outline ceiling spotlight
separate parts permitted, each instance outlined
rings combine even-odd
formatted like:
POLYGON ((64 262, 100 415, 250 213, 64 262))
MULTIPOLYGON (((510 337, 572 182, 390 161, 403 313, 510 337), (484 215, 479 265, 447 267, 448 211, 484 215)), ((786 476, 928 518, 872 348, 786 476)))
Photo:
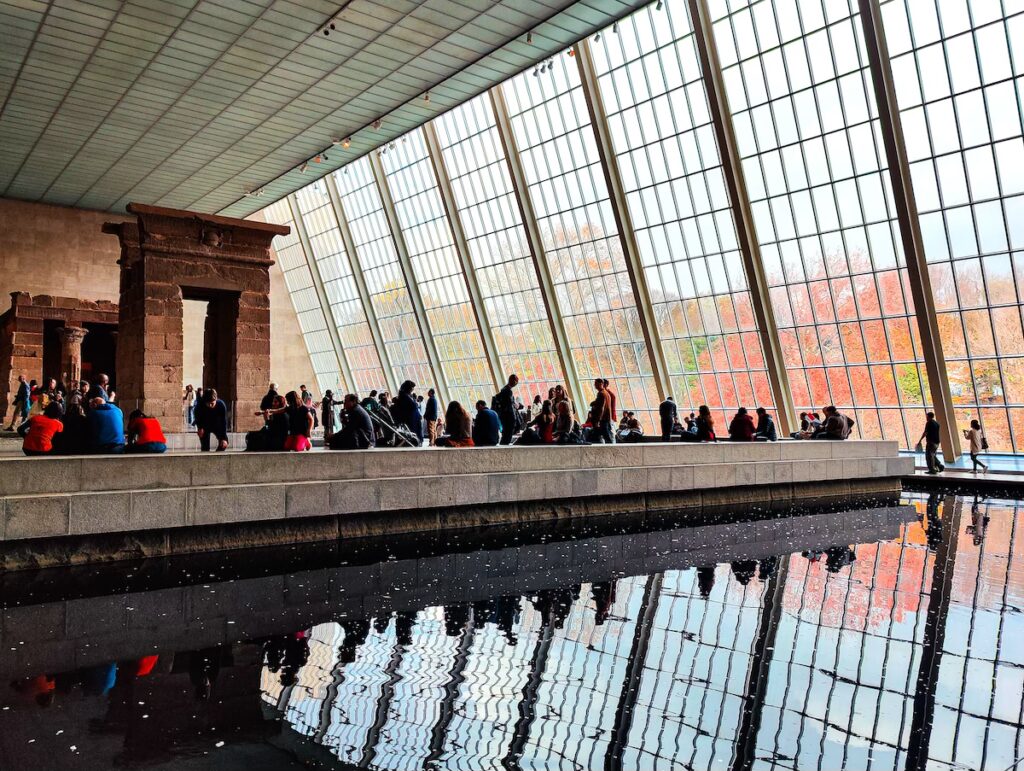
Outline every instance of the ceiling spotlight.
POLYGON ((594 39, 595 43, 600 41, 601 37, 601 32, 599 31, 595 34, 594 39))
POLYGON ((528 31, 526 39, 527 44, 532 44, 533 42, 533 31, 531 30, 532 31, 528 31))
POLYGON ((308 162, 304 162, 299 168, 300 173, 305 173, 308 169, 308 162))
POLYGON ((548 71, 552 73, 552 75, 555 68, 554 61, 552 58, 549 63, 548 67, 548 71))
POLYGON ((533 71, 533 76, 535 77, 539 76, 540 72, 540 65, 536 65, 533 71))
POLYGON ((656 10, 658 11, 662 10, 664 4, 663 0, 658 0, 657 4, 656 5, 656 10))
POLYGON ((424 101, 424 102, 429 103, 430 101, 430 93, 426 92, 423 97, 424 101))
POLYGON ((344 149, 348 149, 349 148, 351 143, 351 137, 347 137, 342 140, 341 144, 344 149))
POLYGON ((316 163, 321 163, 322 161, 322 156, 319 154, 315 156, 314 161, 316 163))
POLYGON ((382 124, 382 120, 379 118, 375 120, 374 120, 372 125, 374 129, 380 129, 382 124))
POLYGON ((396 144, 393 140, 388 146, 388 149, 393 150, 396 148, 396 144))
POLYGON ((330 30, 334 31, 336 28, 335 23, 331 22, 329 26, 330 30))
POLYGON ((575 49, 570 49, 566 52, 568 56, 573 57, 575 56, 575 49))
POLYGON ((330 33, 328 29, 325 28, 323 31, 324 36, 329 36, 330 33))
POLYGON ((617 35, 619 31, 618 26, 618 21, 614 22, 612 28, 612 32, 617 35))

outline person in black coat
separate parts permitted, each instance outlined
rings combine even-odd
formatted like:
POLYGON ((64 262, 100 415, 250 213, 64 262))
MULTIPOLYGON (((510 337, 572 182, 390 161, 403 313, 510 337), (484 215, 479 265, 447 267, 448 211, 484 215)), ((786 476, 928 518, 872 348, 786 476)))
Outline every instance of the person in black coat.
POLYGON ((670 441, 673 430, 678 421, 678 415, 677 406, 670 395, 659 406, 659 412, 662 441, 670 441))
POLYGON ((353 394, 348 394, 343 398, 342 429, 333 435, 329 442, 330 449, 344 450, 367 449, 375 446, 375 432, 370 416, 360 404, 357 396, 353 394))
POLYGON ((397 425, 405 425, 422 443, 423 435, 423 421, 419 406, 413 394, 415 386, 414 381, 406 380, 401 386, 394 404, 391 408, 392 417, 397 425))
POLYGON ((227 409, 225 403, 218 398, 216 389, 211 388, 204 391, 202 403, 198 403, 195 416, 197 431, 201 445, 201 450, 205 452, 210 450, 211 442, 211 437, 215 436, 218 440, 217 451, 224 451, 228 448, 227 425, 227 409))
POLYGON ((268 391, 261 401, 259 409, 263 411, 274 409, 275 401, 279 395, 276 389, 276 383, 270 383, 268 391))

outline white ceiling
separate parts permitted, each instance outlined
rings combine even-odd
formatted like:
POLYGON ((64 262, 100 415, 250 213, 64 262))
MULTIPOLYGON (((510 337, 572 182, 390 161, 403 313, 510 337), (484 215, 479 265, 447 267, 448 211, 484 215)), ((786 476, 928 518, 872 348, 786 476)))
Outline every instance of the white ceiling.
POLYGON ((131 201, 243 217, 473 96, 642 5, 638 0, 348 0, 0 0, 0 196, 119 212, 131 201), (330 150, 327 160, 299 173, 299 164, 347 135, 354 135, 351 148, 330 150), (245 197, 246 191, 265 188, 262 198, 245 197), (326 37, 321 32, 332 20, 336 28, 326 37), (375 119, 384 116, 380 130, 371 128, 375 119), (526 43, 526 31, 535 30, 532 44, 526 43))

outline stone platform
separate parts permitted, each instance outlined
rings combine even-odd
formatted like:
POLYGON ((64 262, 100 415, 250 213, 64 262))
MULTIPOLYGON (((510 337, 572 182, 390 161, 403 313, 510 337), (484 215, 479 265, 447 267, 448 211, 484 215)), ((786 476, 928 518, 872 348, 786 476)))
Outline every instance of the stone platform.
POLYGON ((178 454, 161 456, 97 456, 50 458, 0 457, 0 570, 144 557, 401 532, 432 532, 492 524, 722 505, 750 505, 899 491, 901 477, 913 472, 913 458, 898 456, 896 442, 877 441, 815 442, 786 441, 774 443, 661 444, 567 447, 441 449, 385 449, 355 452, 178 454))

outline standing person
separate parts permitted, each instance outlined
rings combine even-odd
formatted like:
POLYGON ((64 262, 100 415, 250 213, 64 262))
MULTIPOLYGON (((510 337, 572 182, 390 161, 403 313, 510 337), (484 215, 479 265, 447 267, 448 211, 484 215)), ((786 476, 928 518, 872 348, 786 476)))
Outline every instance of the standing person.
POLYGON ((397 398, 391 408, 391 414, 396 424, 403 424, 419 439, 419 445, 422 445, 423 437, 423 418, 413 392, 415 388, 415 382, 408 380, 401 384, 397 398))
POLYGON ((614 391, 610 388, 610 383, 608 379, 603 379, 603 383, 606 394, 609 401, 610 417, 613 424, 618 421, 617 412, 617 396, 614 391))
POLYGON ((945 470, 945 466, 938 457, 938 452, 940 445, 940 423, 936 420, 934 412, 927 412, 925 427, 918 444, 924 443, 927 468, 927 473, 931 475, 937 474, 945 470))
POLYGON ((765 441, 777 441, 778 438, 775 424, 772 418, 763 407, 758 407, 756 411, 758 416, 755 437, 756 440, 765 441))
POLYGON ((312 446, 310 440, 311 433, 314 426, 314 414, 300 399, 299 393, 290 390, 285 396, 286 406, 285 411, 289 419, 289 433, 284 445, 284 451, 305 451, 310 450, 312 446))
POLYGON ((140 410, 136 409, 129 416, 127 429, 128 439, 126 452, 133 453, 163 453, 167 450, 165 437, 159 422, 156 418, 147 416, 140 410))
POLYGON ((30 456, 47 455, 52 453, 54 436, 63 431, 62 417, 63 413, 59 405, 51 402, 45 409, 43 414, 32 416, 18 427, 18 432, 23 438, 23 451, 25 455, 30 456))
POLYGON ((18 375, 18 385, 12 407, 13 411, 10 424, 6 429, 10 431, 14 430, 16 423, 24 422, 28 417, 30 406, 31 389, 24 375, 18 375))
POLYGON ((979 465, 984 473, 989 467, 978 459, 978 455, 984 450, 988 449, 988 443, 982 431, 981 425, 978 420, 974 419, 970 421, 970 428, 963 430, 964 437, 969 443, 969 452, 973 467, 972 471, 977 472, 979 465))
POLYGON ((439 404, 435 394, 435 390, 432 388, 427 391, 427 398, 424 407, 423 418, 426 422, 427 428, 427 437, 429 446, 435 446, 438 434, 439 412, 439 404))
POLYGON ((194 416, 196 399, 196 395, 192 384, 187 384, 184 390, 182 399, 183 403, 185 422, 186 427, 194 426, 194 416))
POLYGON ((659 406, 659 413, 662 437, 662 441, 670 441, 673 430, 678 421, 678 414, 677 407, 672 396, 668 396, 659 406))
POLYGON ((269 386, 268 391, 262 399, 259 407, 260 411, 264 411, 273 409, 278 396, 277 385, 276 383, 270 383, 269 386))
POLYGON ((597 394, 595 399, 592 403, 588 420, 591 426, 591 441, 611 444, 614 442, 612 434, 612 416, 611 399, 605 385, 605 380, 601 378, 596 378, 593 383, 597 394))
POLYGON ((334 409, 336 405, 332 390, 326 390, 320 404, 321 410, 321 424, 323 427, 324 441, 327 445, 335 431, 336 421, 334 409))
POLYGON ((472 438, 474 445, 479 447, 498 446, 502 432, 501 427, 501 422, 497 413, 493 410, 488 408, 483 399, 476 402, 477 413, 473 422, 472 433, 472 438))
POLYGON ((518 384, 519 380, 517 374, 511 374, 506 384, 495 397, 493 407, 501 422, 502 429, 501 433, 500 444, 505 445, 511 444, 512 439, 519 427, 519 415, 513 390, 518 384))
POLYGON ((115 405, 98 396, 89 401, 90 407, 88 417, 91 436, 91 453, 108 453, 119 454, 124 452, 125 443, 124 418, 122 411, 115 405))
POLYGON ((227 409, 225 403, 218 398, 216 388, 204 389, 203 399, 196 411, 195 415, 196 425, 202 452, 210 451, 211 437, 215 436, 218 440, 217 452, 224 451, 228 448, 227 425, 227 409))
POLYGON ((313 418, 313 429, 317 428, 319 424, 319 419, 313 399, 312 393, 308 391, 306 385, 301 385, 300 397, 301 403, 307 410, 313 418))

